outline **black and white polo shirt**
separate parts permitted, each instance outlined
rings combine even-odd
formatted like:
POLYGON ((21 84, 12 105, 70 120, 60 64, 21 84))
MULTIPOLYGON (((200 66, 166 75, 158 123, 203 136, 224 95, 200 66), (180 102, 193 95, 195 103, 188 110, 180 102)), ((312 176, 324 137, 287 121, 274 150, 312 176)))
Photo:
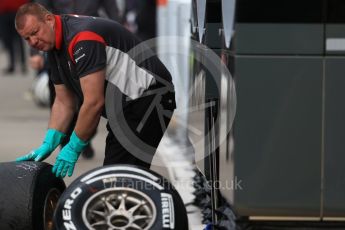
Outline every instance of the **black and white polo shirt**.
POLYGON ((56 26, 55 30, 56 40, 55 48, 47 53, 51 66, 51 78, 54 84, 64 84, 75 93, 81 100, 83 98, 79 80, 83 77, 89 74, 100 70, 105 69, 106 73, 106 83, 110 82, 118 88, 123 95, 133 100, 139 98, 150 86, 162 83, 167 83, 172 85, 172 79, 169 72, 155 54, 146 52, 141 53, 140 50, 132 50, 141 42, 137 38, 117 22, 106 19, 86 16, 68 15, 55 16, 56 22, 56 26))

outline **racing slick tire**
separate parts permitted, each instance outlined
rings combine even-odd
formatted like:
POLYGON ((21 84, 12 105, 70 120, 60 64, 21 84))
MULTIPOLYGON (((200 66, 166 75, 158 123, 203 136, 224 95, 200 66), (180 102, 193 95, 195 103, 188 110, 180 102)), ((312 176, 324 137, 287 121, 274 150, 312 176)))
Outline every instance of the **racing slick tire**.
POLYGON ((127 165, 110 165, 103 167, 97 168, 86 173, 75 180, 66 190, 62 195, 59 201, 54 217, 55 226, 57 230, 74 229, 82 230, 86 229, 101 230, 105 229, 124 230, 130 230, 139 229, 146 230, 150 229, 159 230, 169 229, 188 230, 188 222, 186 210, 183 201, 173 186, 163 177, 149 170, 140 167, 127 165))
POLYGON ((0 164, 0 230, 53 230, 53 216, 58 200, 65 188, 65 184, 62 179, 56 177, 51 173, 52 168, 49 164, 42 162, 5 162, 0 164))

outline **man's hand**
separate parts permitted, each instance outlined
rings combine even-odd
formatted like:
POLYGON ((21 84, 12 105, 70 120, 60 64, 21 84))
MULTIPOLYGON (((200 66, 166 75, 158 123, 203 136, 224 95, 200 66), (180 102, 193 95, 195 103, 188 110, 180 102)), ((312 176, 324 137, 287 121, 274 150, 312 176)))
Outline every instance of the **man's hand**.
POLYGON ((55 177, 60 177, 64 178, 68 172, 68 176, 71 177, 73 173, 75 165, 80 155, 83 150, 88 144, 89 143, 82 140, 77 136, 75 132, 73 132, 70 138, 69 142, 66 146, 62 148, 61 152, 57 155, 56 161, 53 167, 52 172, 57 176, 55 177))
POLYGON ((51 153, 52 152, 48 144, 43 143, 40 147, 23 156, 16 159, 16 161, 41 161, 47 158, 51 153))
POLYGON ((46 133, 46 135, 42 145, 38 148, 23 156, 16 159, 16 161, 42 161, 48 157, 62 141, 63 139, 66 135, 63 133, 57 130, 53 129, 48 129, 46 133))
POLYGON ((29 64, 34 70, 38 70, 38 71, 43 69, 44 65, 44 56, 40 54, 38 54, 31 56, 29 59, 29 64))

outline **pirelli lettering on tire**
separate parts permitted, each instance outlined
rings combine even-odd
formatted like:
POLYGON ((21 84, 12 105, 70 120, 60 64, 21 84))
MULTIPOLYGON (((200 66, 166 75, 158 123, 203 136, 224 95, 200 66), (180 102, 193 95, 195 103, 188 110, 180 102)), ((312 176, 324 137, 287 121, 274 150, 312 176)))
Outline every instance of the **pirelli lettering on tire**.
POLYGON ((167 228, 174 229, 175 225, 174 210, 174 205, 172 195, 165 193, 161 193, 162 214, 162 218, 163 228, 167 228))
POLYGON ((64 222, 64 226, 66 229, 67 230, 78 230, 72 221, 72 219, 71 210, 75 199, 82 193, 82 189, 78 187, 71 193, 70 198, 66 199, 65 204, 64 202, 64 207, 62 211, 62 217, 64 222))

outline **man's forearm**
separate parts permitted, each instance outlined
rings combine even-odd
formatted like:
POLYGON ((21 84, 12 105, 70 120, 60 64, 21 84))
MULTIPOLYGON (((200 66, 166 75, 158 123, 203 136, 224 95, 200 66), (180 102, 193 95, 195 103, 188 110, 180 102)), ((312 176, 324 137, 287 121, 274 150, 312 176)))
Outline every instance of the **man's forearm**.
POLYGON ((85 141, 89 141, 94 134, 99 122, 101 114, 104 108, 105 101, 104 94, 104 89, 105 69, 99 70, 101 71, 94 72, 85 76, 80 79, 80 83, 83 93, 83 103, 79 111, 77 123, 75 129, 75 133, 81 140, 85 141))
POLYGON ((71 104, 72 105, 67 105, 62 103, 55 100, 55 101, 52 107, 49 124, 48 127, 54 129, 58 130, 64 133, 66 133, 67 132, 72 121, 74 115, 76 111, 75 106, 71 104))
POLYGON ((94 134, 99 123, 100 117, 104 106, 101 102, 96 104, 83 104, 79 112, 77 123, 75 129, 75 131, 79 138, 85 141, 87 141, 91 139, 91 138, 94 134))

